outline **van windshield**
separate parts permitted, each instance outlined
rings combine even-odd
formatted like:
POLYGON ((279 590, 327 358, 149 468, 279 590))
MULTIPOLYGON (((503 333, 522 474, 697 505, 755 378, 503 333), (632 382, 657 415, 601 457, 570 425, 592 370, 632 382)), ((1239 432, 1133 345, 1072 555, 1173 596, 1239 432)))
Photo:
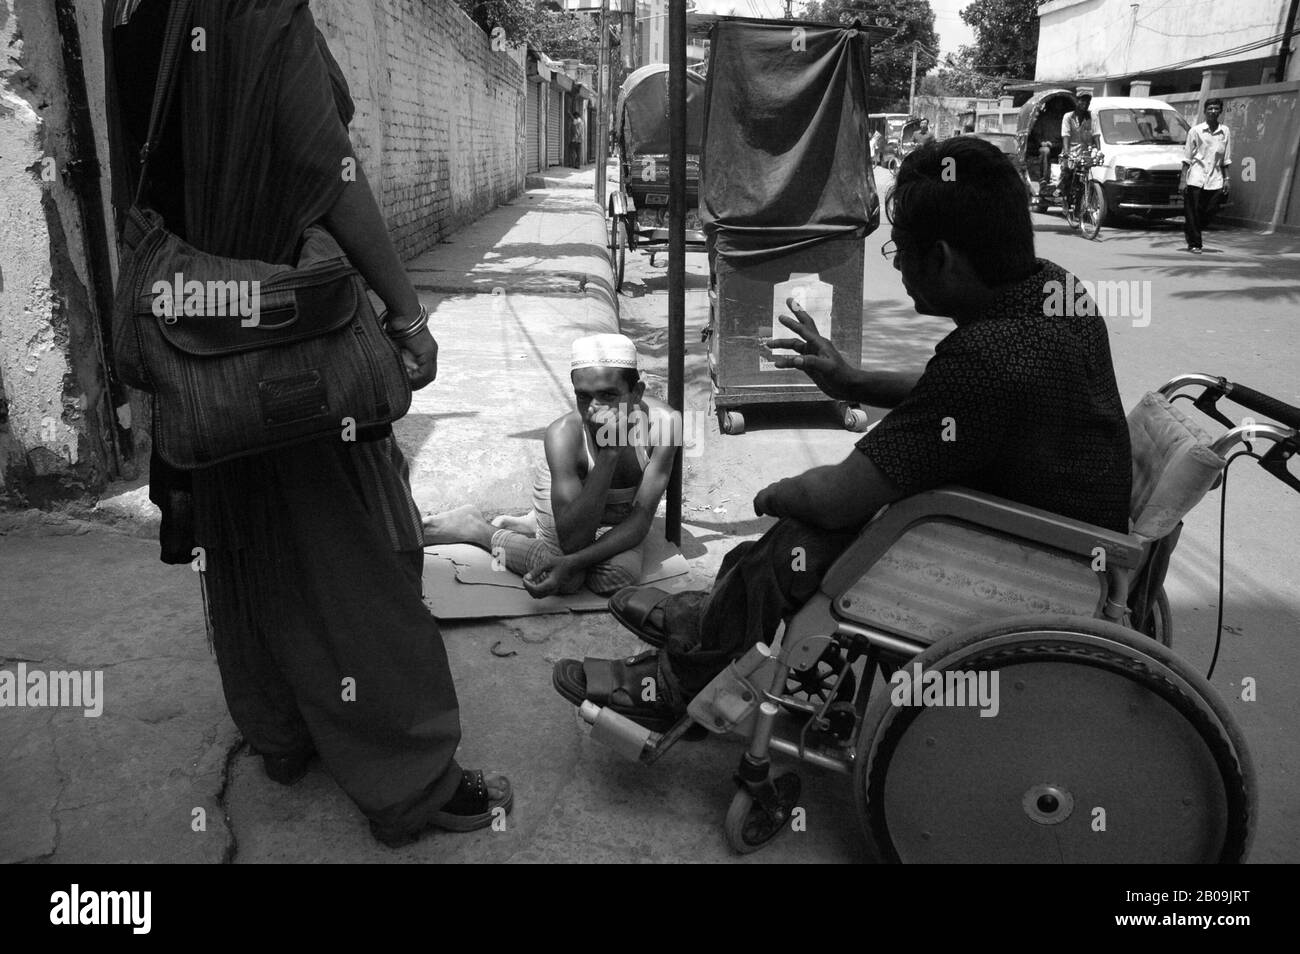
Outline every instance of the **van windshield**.
POLYGON ((1100 122, 1103 138, 1108 143, 1116 145, 1149 144, 1184 144, 1189 128, 1182 116, 1172 109, 1142 108, 1108 108, 1100 111, 1100 122))

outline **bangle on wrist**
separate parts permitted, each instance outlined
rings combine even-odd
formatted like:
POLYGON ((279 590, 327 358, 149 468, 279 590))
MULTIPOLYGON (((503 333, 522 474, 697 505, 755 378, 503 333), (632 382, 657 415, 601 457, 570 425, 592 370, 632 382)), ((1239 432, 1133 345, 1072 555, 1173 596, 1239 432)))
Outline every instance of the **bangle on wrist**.
POLYGON ((389 339, 395 341, 403 341, 414 337, 427 328, 429 318, 427 309, 422 303, 418 315, 405 327, 397 330, 393 329, 391 319, 384 324, 384 330, 389 339))

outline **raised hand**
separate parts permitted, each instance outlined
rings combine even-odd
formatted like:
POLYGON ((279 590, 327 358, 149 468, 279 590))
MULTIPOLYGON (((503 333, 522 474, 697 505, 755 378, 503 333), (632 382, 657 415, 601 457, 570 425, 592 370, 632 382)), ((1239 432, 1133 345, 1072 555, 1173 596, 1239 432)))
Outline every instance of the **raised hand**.
POLYGON ((800 337, 791 339, 770 339, 763 345, 767 350, 782 349, 796 351, 796 355, 772 355, 777 368, 796 368, 804 371, 821 390, 830 397, 838 399, 851 399, 856 373, 830 341, 819 334, 814 319, 796 305, 794 298, 786 298, 786 304, 795 317, 779 316, 780 322, 800 337))

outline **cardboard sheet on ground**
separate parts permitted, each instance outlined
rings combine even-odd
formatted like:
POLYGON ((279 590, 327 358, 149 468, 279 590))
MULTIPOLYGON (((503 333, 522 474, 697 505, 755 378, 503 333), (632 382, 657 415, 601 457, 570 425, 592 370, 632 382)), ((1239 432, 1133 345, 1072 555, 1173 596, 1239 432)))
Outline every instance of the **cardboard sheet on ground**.
MULTIPOLYGON (((597 596, 585 588, 570 596, 554 596, 539 600, 528 594, 520 577, 508 571, 492 569, 491 555, 471 544, 433 546, 425 548, 424 573, 424 596, 439 619, 505 617, 605 610, 609 597, 597 596)), ((653 583, 668 591, 690 588, 689 566, 677 547, 664 539, 661 526, 657 525, 650 530, 651 541, 639 584, 653 583)))

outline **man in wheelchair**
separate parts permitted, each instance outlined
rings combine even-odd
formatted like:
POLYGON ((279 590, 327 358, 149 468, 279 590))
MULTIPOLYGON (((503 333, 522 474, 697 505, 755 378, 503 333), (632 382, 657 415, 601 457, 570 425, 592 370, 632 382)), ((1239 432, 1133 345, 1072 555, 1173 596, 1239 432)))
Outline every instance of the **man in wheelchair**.
POLYGON ((1132 482, 1129 431, 1118 394, 1105 324, 1095 308, 1076 307, 1068 318, 1044 301, 1069 285, 1069 275, 1053 262, 1036 258, 1026 190, 1016 169, 997 147, 970 136, 922 145, 903 162, 887 203, 893 230, 885 247, 919 313, 951 318, 956 327, 939 343, 922 373, 851 368, 803 310, 780 320, 798 337, 769 341, 767 348, 797 352, 774 358, 778 366, 801 368, 829 397, 892 409, 838 465, 817 467, 759 490, 754 512, 779 519, 759 540, 739 544, 725 556, 711 592, 666 593, 653 587, 627 587, 613 596, 609 608, 618 621, 656 649, 624 660, 560 660, 553 671, 556 690, 576 704, 589 699, 655 730, 669 727, 704 686, 759 641, 771 643, 781 625, 815 594, 826 571, 881 508, 899 499, 947 484, 958 484, 1126 534, 1132 482))

